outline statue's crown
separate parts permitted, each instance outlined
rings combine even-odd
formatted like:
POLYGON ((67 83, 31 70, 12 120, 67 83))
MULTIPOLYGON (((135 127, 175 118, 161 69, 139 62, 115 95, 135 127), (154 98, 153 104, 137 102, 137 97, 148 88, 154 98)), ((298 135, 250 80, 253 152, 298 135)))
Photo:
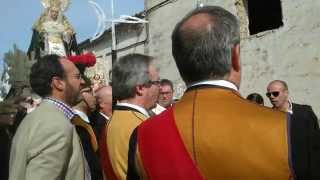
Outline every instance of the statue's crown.
POLYGON ((68 0, 41 0, 41 2, 44 7, 44 8, 48 9, 47 8, 53 9, 52 8, 59 11, 64 11, 68 8, 70 1, 68 0))

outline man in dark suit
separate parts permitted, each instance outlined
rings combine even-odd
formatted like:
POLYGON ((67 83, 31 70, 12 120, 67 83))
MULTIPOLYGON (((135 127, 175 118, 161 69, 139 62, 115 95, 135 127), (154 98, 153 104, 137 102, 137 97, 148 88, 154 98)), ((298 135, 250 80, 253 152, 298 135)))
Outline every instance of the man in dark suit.
POLYGON ((89 166, 90 171, 92 180, 102 180, 102 173, 99 160, 98 151, 98 147, 97 138, 94 132, 93 127, 89 124, 93 121, 88 116, 95 110, 96 106, 96 100, 91 89, 87 86, 91 84, 86 84, 87 87, 84 87, 81 91, 81 93, 78 104, 75 106, 73 108, 78 117, 73 119, 71 122, 75 125, 76 129, 81 141, 82 146, 84 150, 84 154, 89 166))
POLYGON ((95 95, 97 103, 97 110, 92 114, 91 118, 92 120, 91 124, 96 134, 96 136, 98 139, 100 138, 102 129, 110 119, 112 114, 112 87, 110 86, 103 86, 101 87, 95 91, 95 95))
MULTIPOLYGON (((270 82, 268 86, 266 95, 275 109, 289 113, 291 117, 292 145, 292 150, 293 164, 297 178, 300 179, 304 177, 310 177, 310 170, 312 172, 313 171, 307 168, 318 169, 317 162, 317 156, 312 155, 316 153, 314 150, 318 143, 319 139, 315 137, 319 134, 319 127, 317 118, 311 107, 312 106, 292 103, 289 98, 289 93, 287 83, 281 80, 275 80, 270 82)), ((312 176, 320 176, 318 175, 311 175, 312 176)))
POLYGON ((282 111, 287 112, 294 115, 294 116, 307 118, 308 120, 309 118, 312 123, 312 124, 315 129, 319 127, 318 125, 317 118, 310 105, 302 105, 294 103, 291 102, 289 98, 289 93, 287 83, 281 80, 275 80, 270 82, 267 88, 267 92, 266 95, 269 99, 271 103, 273 106, 273 108, 282 111))

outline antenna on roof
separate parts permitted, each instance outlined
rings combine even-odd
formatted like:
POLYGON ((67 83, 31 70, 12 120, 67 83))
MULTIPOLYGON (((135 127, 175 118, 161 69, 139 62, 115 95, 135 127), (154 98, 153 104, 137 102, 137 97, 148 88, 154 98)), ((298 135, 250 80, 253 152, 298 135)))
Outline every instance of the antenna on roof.
POLYGON ((89 40, 92 41, 101 37, 108 26, 107 26, 111 21, 112 41, 112 61, 114 62, 116 59, 116 49, 117 51, 116 44, 116 40, 115 23, 119 23, 136 24, 140 23, 144 24, 149 22, 145 20, 135 17, 134 17, 127 15, 122 15, 117 19, 114 18, 114 0, 111 0, 111 19, 107 19, 104 12, 98 3, 95 2, 90 0, 89 2, 92 6, 97 14, 98 22, 97 28, 95 33, 91 39, 89 40))

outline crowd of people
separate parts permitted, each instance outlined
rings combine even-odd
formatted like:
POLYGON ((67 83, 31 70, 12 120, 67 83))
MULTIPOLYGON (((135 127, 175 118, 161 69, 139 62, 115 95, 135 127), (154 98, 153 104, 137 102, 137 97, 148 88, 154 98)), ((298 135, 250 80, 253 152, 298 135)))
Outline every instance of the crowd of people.
POLYGON ((174 85, 169 79, 161 79, 152 56, 140 54, 129 54, 119 58, 112 66, 112 81, 110 85, 94 84, 85 75, 85 67, 65 56, 51 55, 42 56, 31 68, 30 83, 33 92, 41 97, 41 103, 31 110, 25 113, 24 117, 15 133, 10 150, 9 180, 38 179, 102 180, 131 179, 263 179, 287 179, 307 180, 320 179, 320 135, 318 119, 310 106, 296 104, 290 100, 287 82, 280 80, 274 80, 267 85, 266 94, 273 107, 265 107, 263 97, 255 92, 244 99, 239 92, 242 70, 240 58, 240 41, 239 24, 237 18, 225 9, 215 6, 205 6, 189 12, 175 27, 172 34, 172 54, 181 76, 188 88, 179 100, 174 100, 174 85))

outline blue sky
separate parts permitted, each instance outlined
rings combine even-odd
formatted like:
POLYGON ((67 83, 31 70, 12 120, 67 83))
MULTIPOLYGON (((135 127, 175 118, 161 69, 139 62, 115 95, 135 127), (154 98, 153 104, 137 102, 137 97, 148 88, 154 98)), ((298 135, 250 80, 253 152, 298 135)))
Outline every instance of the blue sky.
MULTIPOLYGON (((1 73, 2 63, 4 53, 12 49, 14 43, 16 43, 20 49, 27 51, 31 39, 32 33, 31 29, 33 24, 44 10, 39 0, 1 0, 0 15, 1 28, 0 29, 0 71, 1 73)), ((97 18, 94 10, 88 2, 88 0, 70 0, 71 4, 65 14, 73 26, 77 33, 77 40, 80 42, 89 38, 95 33, 97 24, 97 18)), ((144 0, 114 0, 116 17, 123 14, 132 15, 143 10, 144 6, 144 0)), ((110 8, 110 0, 93 0, 101 6, 105 11, 106 15, 111 15, 110 8)))

